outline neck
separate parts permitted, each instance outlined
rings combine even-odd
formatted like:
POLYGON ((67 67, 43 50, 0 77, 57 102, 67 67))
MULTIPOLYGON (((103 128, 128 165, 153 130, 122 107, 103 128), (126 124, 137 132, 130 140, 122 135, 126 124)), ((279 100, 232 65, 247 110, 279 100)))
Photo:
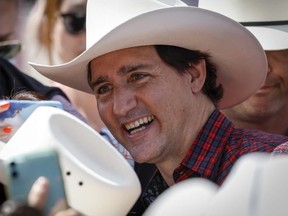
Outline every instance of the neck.
POLYGON ((176 168, 178 167, 181 162, 180 160, 171 160, 173 161, 164 162, 166 163, 161 163, 156 165, 161 174, 165 181, 169 186, 173 186, 171 185, 175 184, 173 177, 173 173, 176 168))
POLYGON ((207 102, 202 106, 197 107, 196 111, 190 114, 194 116, 194 120, 190 120, 188 127, 183 128, 183 134, 185 138, 180 142, 176 143, 172 151, 170 151, 169 156, 164 158, 156 163, 156 165, 162 176, 166 182, 169 186, 174 184, 173 174, 175 170, 179 166, 186 155, 188 151, 198 135, 203 126, 207 121, 211 114, 215 110, 215 106, 211 102, 207 102))

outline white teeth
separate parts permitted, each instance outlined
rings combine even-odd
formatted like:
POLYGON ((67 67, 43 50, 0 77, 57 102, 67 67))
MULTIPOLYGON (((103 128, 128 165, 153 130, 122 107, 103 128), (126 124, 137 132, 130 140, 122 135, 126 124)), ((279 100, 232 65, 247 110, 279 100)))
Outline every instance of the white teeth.
POLYGON ((145 126, 143 126, 139 128, 136 128, 143 124, 150 122, 154 119, 154 116, 147 116, 145 117, 144 117, 133 122, 128 124, 125 124, 126 129, 129 130, 130 130, 130 134, 134 134, 145 129, 145 126), (134 130, 132 129, 135 128, 134 130))
POLYGON ((143 125, 142 127, 134 130, 129 133, 132 135, 145 129, 145 127, 143 125))
POLYGON ((139 121, 135 121, 135 127, 136 127, 140 126, 140 122, 139 121))

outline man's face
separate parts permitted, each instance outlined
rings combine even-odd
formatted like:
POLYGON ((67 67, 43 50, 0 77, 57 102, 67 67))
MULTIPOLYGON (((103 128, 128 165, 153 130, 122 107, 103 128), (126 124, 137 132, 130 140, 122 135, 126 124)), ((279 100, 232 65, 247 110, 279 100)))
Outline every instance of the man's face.
POLYGON ((18 13, 18 8, 17 3, 13 0, 0 0, 0 42, 13 39, 14 33, 16 29, 18 13))
POLYGON ((282 115, 288 111, 288 49, 284 50, 278 51, 265 51, 268 59, 269 69, 265 82, 261 88, 252 96, 241 104, 233 108, 228 112, 234 112, 234 115, 246 120, 250 121, 257 120, 279 114, 282 115))
POLYGON ((188 73, 180 75, 172 68, 167 65, 161 60, 152 46, 144 46, 117 51, 98 57, 91 62, 91 67, 92 85, 97 99, 99 114, 106 125, 113 134, 127 149, 135 160, 139 162, 145 162, 158 163, 176 154, 183 154, 182 150, 180 146, 187 141, 189 130, 191 135, 191 112, 193 112, 193 95, 191 91, 191 78, 188 73))

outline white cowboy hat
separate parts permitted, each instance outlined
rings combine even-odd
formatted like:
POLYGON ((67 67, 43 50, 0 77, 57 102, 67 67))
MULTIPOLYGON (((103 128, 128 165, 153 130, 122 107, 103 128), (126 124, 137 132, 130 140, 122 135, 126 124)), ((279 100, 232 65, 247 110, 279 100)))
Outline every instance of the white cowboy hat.
POLYGON ((173 186, 158 197, 148 208, 144 215, 149 216, 174 215, 180 212, 183 215, 204 216, 254 216, 258 215, 265 216, 284 216, 288 215, 288 183, 288 175, 286 171, 288 164, 288 157, 275 158, 271 158, 269 154, 257 152, 245 155, 240 158, 234 166, 223 184, 219 188, 215 183, 210 182, 206 179, 196 178, 188 179, 173 186))
POLYGON ((35 69, 45 76, 51 79, 79 90, 93 94, 87 80, 87 67, 89 62, 95 58, 113 51, 138 46, 163 44, 177 46, 193 50, 208 51, 212 56, 212 60, 218 68, 218 81, 224 86, 224 96, 219 104, 219 108, 227 108, 237 104, 245 100, 259 88, 266 78, 267 64, 265 54, 261 46, 254 36, 245 28, 238 23, 220 14, 210 11, 186 5, 182 2, 178 0, 116 0, 110 0, 100 1, 88 0, 87 9, 86 27, 87 31, 86 38, 87 48, 82 54, 70 62, 60 65, 49 66, 30 63, 35 69))
POLYGON ((269 216, 273 215, 278 216, 284 216, 288 215, 288 183, 287 185, 288 177, 287 171, 288 161, 288 157, 271 158, 270 154, 257 152, 259 153, 252 153, 241 157, 234 167, 221 187, 210 203, 203 216, 231 216, 229 215, 238 216, 254 216, 258 215, 265 216, 269 216))
MULTIPOLYGON (((141 187, 137 176, 133 169, 119 152, 93 129, 88 126, 80 120, 69 113, 54 107, 38 107, 18 130, 6 145, 0 150, 0 158, 2 161, 7 160, 15 155, 27 153, 49 147, 53 147, 58 151, 60 163, 62 170, 62 175, 65 186, 68 205, 87 216, 102 215, 109 215, 122 216, 126 215, 135 203, 141 192, 141 187), (83 182, 82 186, 77 183, 83 182), (66 174, 69 170, 70 175, 66 174)), ((6 184, 3 174, 4 170, 0 170, 1 181, 6 184)))
POLYGON ((188 179, 172 186, 161 194, 147 209, 142 216, 168 216, 172 215, 191 216, 200 216, 211 200, 217 192, 218 186, 214 183, 206 179, 197 178, 193 179, 188 179))
POLYGON ((279 50, 288 49, 288 0, 279 0, 275 1, 267 0, 219 0, 215 1, 209 0, 199 0, 198 5, 199 7, 217 12, 227 16, 242 24, 255 35, 265 50, 279 50))

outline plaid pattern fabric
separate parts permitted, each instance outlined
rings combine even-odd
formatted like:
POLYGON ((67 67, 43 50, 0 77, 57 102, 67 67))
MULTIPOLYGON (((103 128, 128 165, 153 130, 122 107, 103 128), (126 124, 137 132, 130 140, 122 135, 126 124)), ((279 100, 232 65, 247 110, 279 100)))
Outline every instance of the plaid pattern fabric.
MULTIPOLYGON (((238 158, 245 154, 255 152, 272 152, 277 145, 288 141, 288 137, 278 135, 274 135, 255 130, 251 130, 236 128, 233 125, 217 108, 212 114, 191 146, 185 157, 178 168, 174 170, 173 178, 176 183, 189 178, 196 177, 203 177, 221 185, 238 158)), ((143 193, 141 198, 146 208, 168 187, 161 175, 159 171, 157 171, 143 193)))

